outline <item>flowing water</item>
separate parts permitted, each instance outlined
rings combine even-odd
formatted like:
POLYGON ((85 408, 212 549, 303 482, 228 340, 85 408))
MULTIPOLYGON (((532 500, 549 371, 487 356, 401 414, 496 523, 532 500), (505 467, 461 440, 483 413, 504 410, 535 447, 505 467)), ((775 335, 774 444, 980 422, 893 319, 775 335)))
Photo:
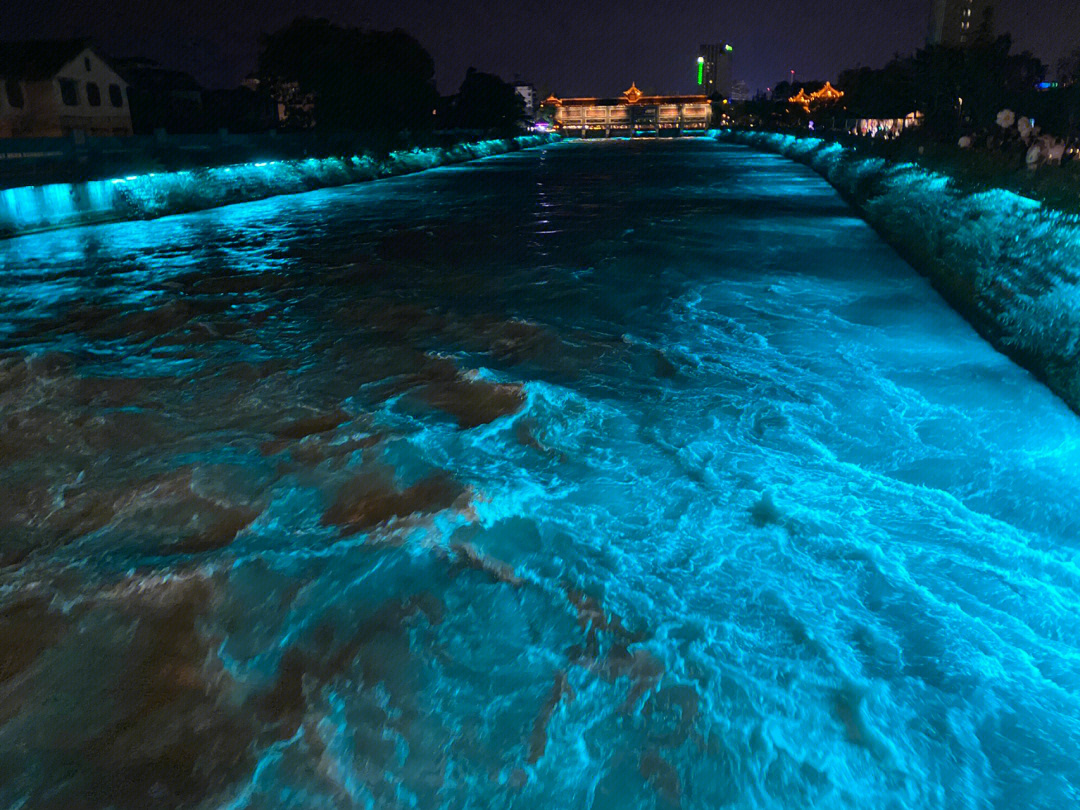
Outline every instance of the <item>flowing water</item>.
POLYGON ((705 140, 568 143, 402 178, 149 221, 20 237, 0 245, 0 807, 474 808, 1066 808, 1080 801, 1080 548, 1080 423, 1027 374, 990 349, 810 171, 783 159, 705 140))

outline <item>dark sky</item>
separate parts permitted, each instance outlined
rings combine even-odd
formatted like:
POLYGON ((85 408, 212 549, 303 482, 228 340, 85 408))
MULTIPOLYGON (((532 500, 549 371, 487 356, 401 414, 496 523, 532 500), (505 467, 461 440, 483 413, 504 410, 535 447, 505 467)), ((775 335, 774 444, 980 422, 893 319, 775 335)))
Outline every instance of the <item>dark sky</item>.
MULTIPOLYGON (((834 78, 840 69, 861 64, 879 66, 896 52, 907 53, 924 43, 930 0, 685 0, 666 2, 583 0, 293 0, 0 0, 0 38, 18 38, 87 35, 112 55, 144 55, 189 71, 209 86, 232 86, 254 67, 259 33, 280 27, 299 14, 327 17, 339 23, 384 28, 402 27, 414 35, 434 56, 440 92, 454 92, 469 64, 512 80, 516 75, 562 95, 611 94, 625 89, 632 80, 648 92, 692 91, 697 45, 705 41, 728 40, 735 47, 735 75, 759 90, 784 78, 793 67, 801 78, 834 78)), ((1012 32, 1019 48, 1030 49, 1053 67, 1060 55, 1080 46, 1080 0, 1004 0, 997 4, 997 30, 1012 32)))

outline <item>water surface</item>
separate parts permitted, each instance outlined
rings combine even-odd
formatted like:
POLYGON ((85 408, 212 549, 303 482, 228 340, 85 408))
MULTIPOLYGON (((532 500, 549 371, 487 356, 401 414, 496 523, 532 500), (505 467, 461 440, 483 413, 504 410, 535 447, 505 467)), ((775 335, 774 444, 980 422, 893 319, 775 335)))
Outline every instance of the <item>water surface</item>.
POLYGON ((1080 798, 1080 572, 1077 568, 1080 424, 1055 397, 982 341, 807 168, 738 147, 697 140, 569 143, 391 180, 144 222, 84 228, 9 240, 0 251, 0 807, 58 807, 974 808, 1073 807, 1080 798))

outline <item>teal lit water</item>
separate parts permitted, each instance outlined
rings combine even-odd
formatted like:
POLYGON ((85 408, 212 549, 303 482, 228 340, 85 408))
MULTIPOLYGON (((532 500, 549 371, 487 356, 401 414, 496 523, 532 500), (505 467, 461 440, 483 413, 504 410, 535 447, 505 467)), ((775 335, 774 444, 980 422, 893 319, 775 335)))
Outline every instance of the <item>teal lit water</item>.
POLYGON ((1080 517, 1080 422, 1027 374, 990 349, 809 170, 776 157, 697 140, 569 143, 403 178, 155 220, 39 234, 0 243, 0 803, 0 807, 461 808, 1070 808, 1080 800, 1080 517))

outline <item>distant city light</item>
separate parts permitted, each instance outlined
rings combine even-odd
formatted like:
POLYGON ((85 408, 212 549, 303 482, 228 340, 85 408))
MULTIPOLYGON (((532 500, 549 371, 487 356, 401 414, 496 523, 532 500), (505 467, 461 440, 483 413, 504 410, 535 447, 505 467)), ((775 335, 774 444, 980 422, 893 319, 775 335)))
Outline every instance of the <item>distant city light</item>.
POLYGON ((725 46, 725 51, 728 52, 732 52, 734 47, 729 44, 725 46))
POLYGON ((698 85, 703 85, 704 81, 704 75, 703 77, 704 67, 704 63, 705 61, 703 56, 699 56, 697 60, 698 68, 697 81, 698 85))

